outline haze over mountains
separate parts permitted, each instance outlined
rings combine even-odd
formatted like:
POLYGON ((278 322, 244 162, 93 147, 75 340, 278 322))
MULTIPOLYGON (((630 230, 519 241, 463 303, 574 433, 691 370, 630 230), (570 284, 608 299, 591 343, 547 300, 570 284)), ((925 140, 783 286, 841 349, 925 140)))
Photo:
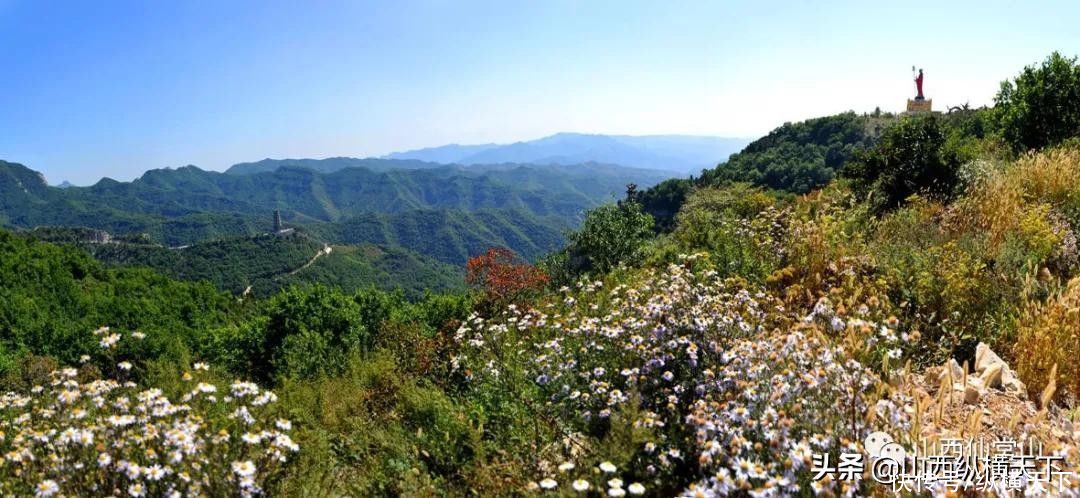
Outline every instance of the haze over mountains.
POLYGON ((238 163, 227 169, 224 173, 232 175, 247 175, 272 172, 284 167, 307 169, 321 173, 331 173, 348 168, 362 168, 375 172, 384 172, 394 170, 409 170, 441 168, 444 164, 419 160, 392 160, 375 158, 332 157, 321 159, 265 159, 253 162, 238 163))
POLYGON ((384 157, 390 159, 404 159, 469 165, 510 163, 553 164, 569 165, 593 162, 682 173, 694 173, 722 162, 749 143, 750 139, 701 136, 671 135, 633 136, 568 133, 560 133, 543 138, 509 144, 460 145, 456 144, 388 154, 384 157))
MULTIPOLYGON (((234 164, 224 171, 230 175, 243 175, 274 171, 282 167, 299 167, 325 173, 356 167, 380 172, 399 169, 429 169, 451 164, 470 166, 512 164, 557 165, 582 165, 594 163, 668 172, 673 176, 698 173, 727 160, 729 156, 742 150, 752 140, 743 138, 681 135, 661 135, 637 136, 570 133, 559 133, 538 139, 507 144, 489 144, 467 145, 452 144, 391 153, 378 158, 372 157, 363 158, 342 156, 319 159, 305 158, 266 159, 234 164)), ((65 180, 52 184, 61 187, 76 186, 65 180)))

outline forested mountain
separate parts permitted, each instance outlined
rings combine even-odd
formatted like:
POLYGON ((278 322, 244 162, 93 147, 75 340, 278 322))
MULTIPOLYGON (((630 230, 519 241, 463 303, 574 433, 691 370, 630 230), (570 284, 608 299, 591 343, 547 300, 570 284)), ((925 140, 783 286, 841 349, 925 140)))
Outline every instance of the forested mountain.
POLYGON ((364 289, 372 288, 384 291, 402 291, 405 297, 416 300, 430 293, 460 292, 465 289, 463 266, 450 265, 402 247, 364 243, 357 245, 333 245, 332 251, 317 259, 311 264, 273 279, 265 279, 254 284, 253 291, 257 295, 264 295, 293 284, 305 284, 318 283, 350 293, 364 289))
POLYGON ((408 159, 474 165, 508 163, 559 164, 563 165, 596 162, 681 173, 693 173, 722 161, 748 143, 746 139, 699 136, 671 135, 641 136, 561 133, 539 139, 502 145, 489 144, 472 146, 452 145, 393 153, 385 157, 392 159, 408 159))
POLYGON ((499 165, 475 169, 447 166, 425 169, 400 169, 378 172, 363 168, 348 168, 325 174, 299 167, 284 167, 268 173, 237 175, 205 171, 192 166, 177 169, 151 170, 131 183, 105 179, 90 187, 57 188, 48 186, 39 174, 17 163, 0 163, 0 222, 9 226, 27 228, 44 225, 82 226, 103 229, 116 234, 147 232, 154 241, 170 245, 181 245, 221 236, 251 235, 269 230, 271 211, 279 209, 287 223, 332 222, 375 213, 405 216, 416 210, 455 210, 460 212, 511 210, 523 213, 515 218, 526 223, 516 229, 527 235, 537 230, 533 225, 545 225, 544 232, 557 232, 577 221, 584 210, 622 194, 627 183, 650 186, 664 177, 664 173, 605 165, 557 166, 499 165))

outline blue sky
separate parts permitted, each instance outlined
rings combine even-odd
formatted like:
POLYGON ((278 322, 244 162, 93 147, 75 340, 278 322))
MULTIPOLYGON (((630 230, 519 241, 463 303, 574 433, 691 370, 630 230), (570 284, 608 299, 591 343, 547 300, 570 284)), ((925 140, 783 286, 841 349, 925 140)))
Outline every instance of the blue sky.
POLYGON ((251 1, 0 1, 0 159, 20 162, 45 173, 49 180, 89 184, 104 176, 128 180, 148 169, 195 164, 211 170, 266 157, 370 156, 422 146, 526 140, 561 131, 631 134, 677 133, 757 137, 779 124, 842 111, 900 110, 912 92, 911 65, 926 68, 926 92, 936 106, 990 103, 999 83, 1056 49, 1071 56, 1080 53, 1080 2, 852 2, 588 1, 251 1))

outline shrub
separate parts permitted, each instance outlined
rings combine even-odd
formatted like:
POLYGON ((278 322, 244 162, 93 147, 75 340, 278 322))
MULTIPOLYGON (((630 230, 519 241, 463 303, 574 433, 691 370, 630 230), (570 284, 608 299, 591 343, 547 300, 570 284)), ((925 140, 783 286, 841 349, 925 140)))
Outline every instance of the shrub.
POLYGON ((540 269, 521 260, 511 250, 504 248, 491 248, 481 255, 471 258, 466 264, 466 283, 482 291, 488 304, 494 306, 517 302, 531 293, 543 288, 549 280, 548 276, 540 269))
POLYGON ((671 237, 677 241, 682 252, 708 250, 719 271, 725 275, 738 275, 748 278, 763 278, 773 271, 785 252, 783 241, 786 211, 774 208, 776 202, 773 196, 747 184, 734 184, 724 188, 702 188, 695 191, 688 199, 679 213, 677 226, 671 237))
POLYGON ((858 202, 846 182, 835 182, 825 188, 804 196, 792 208, 787 221, 787 232, 784 238, 784 258, 786 265, 795 271, 794 278, 808 288, 818 288, 822 276, 828 273, 830 265, 844 258, 860 256, 865 253, 866 235, 869 231, 870 216, 864 204, 858 202))
POLYGON ((1080 222, 1080 148, 1064 147, 1025 156, 1009 166, 992 171, 970 188, 968 193, 955 204, 946 223, 952 230, 978 233, 985 237, 988 244, 987 251, 1013 271, 1009 278, 1016 280, 1026 275, 1027 271, 1045 265, 1066 277, 1074 270, 1080 257, 1077 253, 1075 228, 1080 222))
POLYGON ((906 117, 887 129, 875 147, 860 154, 858 158, 848 164, 844 171, 845 176, 855 179, 854 185, 860 194, 867 195, 871 204, 878 213, 897 208, 911 195, 916 194, 939 199, 950 197, 958 180, 958 172, 961 160, 956 151, 946 148, 946 135, 935 116, 906 117))
POLYGON ((1040 269, 1054 254, 1060 247, 1068 231, 1067 224, 1063 230, 1060 226, 1063 220, 1056 220, 1051 207, 1047 204, 1037 204, 1022 212, 1014 231, 1007 233, 997 259, 1003 266, 1002 270, 1007 271, 1011 275, 1019 275, 1031 273, 1040 269))
POLYGON ((286 380, 280 389, 282 406, 297 422, 297 440, 304 444, 304 451, 274 491, 284 497, 308 493, 319 496, 428 496, 441 493, 458 495, 474 484, 466 478, 482 452, 481 433, 473 424, 468 412, 451 397, 404 372, 393 355, 377 351, 352 357, 341 375, 308 381, 286 380))
POLYGON ((904 304, 899 312, 905 323, 920 331, 926 340, 912 346, 920 351, 919 358, 925 363, 939 362, 952 356, 963 358, 973 355, 975 346, 981 341, 997 346, 1010 312, 1006 299, 1009 289, 1003 286, 998 274, 988 263, 982 238, 942 231, 941 223, 946 207, 917 197, 913 202, 883 218, 877 225, 870 249, 888 285, 891 302, 904 304))
POLYGON ((588 212, 580 230, 569 235, 569 264, 574 270, 574 274, 591 273, 604 274, 621 263, 633 266, 639 262, 642 247, 646 241, 652 237, 653 218, 642 210, 640 204, 633 202, 624 202, 617 205, 613 204, 604 205, 588 212))
POLYGON ((995 99, 997 116, 1006 141, 1017 151, 1038 149, 1057 144, 1069 138, 1080 135, 1080 68, 1076 58, 1069 59, 1054 51, 1038 67, 1028 66, 1012 81, 1004 81, 995 99))
POLYGON ((642 206, 631 199, 617 204, 607 204, 597 207, 586 215, 580 229, 569 234, 565 255, 557 255, 549 258, 545 266, 551 269, 552 274, 556 276, 555 283, 566 284, 585 273, 604 274, 621 264, 629 266, 638 266, 644 255, 643 248, 646 242, 652 238, 652 216, 642 211, 642 206))
POLYGON ((239 352, 236 356, 234 368, 241 369, 263 381, 269 381, 277 377, 296 378, 312 378, 340 373, 352 353, 370 349, 372 334, 363 324, 360 305, 342 292, 321 286, 314 286, 309 288, 292 287, 278 294, 267 303, 264 316, 257 317, 246 324, 227 330, 228 339, 239 352))

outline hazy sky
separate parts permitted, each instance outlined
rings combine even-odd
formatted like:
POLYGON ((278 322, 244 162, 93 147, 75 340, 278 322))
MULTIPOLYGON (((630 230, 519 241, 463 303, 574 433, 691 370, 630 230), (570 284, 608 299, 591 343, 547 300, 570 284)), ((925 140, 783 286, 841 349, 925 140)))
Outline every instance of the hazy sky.
POLYGON ((1070 56, 1080 53, 1080 2, 957 2, 795 1, 787 2, 523 0, 338 2, 320 1, 0 1, 0 157, 44 172, 51 182, 92 183, 102 176, 128 180, 146 169, 194 164, 211 170, 262 158, 382 155, 391 151, 450 143, 511 142, 563 131, 632 134, 676 133, 757 137, 779 124, 842 111, 901 110, 912 92, 911 65, 926 68, 926 92, 939 110, 948 105, 990 103, 1000 81, 1058 49, 1070 56))

